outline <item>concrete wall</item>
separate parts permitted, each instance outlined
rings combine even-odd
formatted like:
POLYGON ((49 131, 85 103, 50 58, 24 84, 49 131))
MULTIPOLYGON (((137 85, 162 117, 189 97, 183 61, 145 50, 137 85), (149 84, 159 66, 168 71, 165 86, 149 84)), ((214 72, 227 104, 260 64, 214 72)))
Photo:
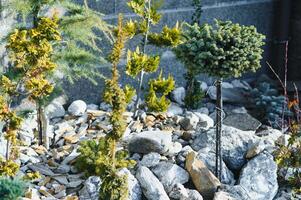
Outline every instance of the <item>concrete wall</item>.
MULTIPOLYGON (((273 0, 203 0, 203 10, 202 21, 212 23, 214 18, 236 22, 247 25, 255 25, 258 29, 258 31, 267 35, 267 43, 265 47, 265 57, 264 55, 263 63, 269 59, 269 50, 273 36, 272 36, 274 12, 274 8, 277 1, 273 0)), ((172 26, 178 21, 190 21, 192 13, 193 13, 192 0, 165 0, 165 3, 161 11, 164 15, 160 27, 165 24, 172 26)), ((103 80, 99 80, 99 84, 96 86, 83 80, 74 85, 65 84, 65 88, 70 100, 83 99, 89 102, 97 103, 101 101, 101 96, 104 84, 103 80)), ((111 23, 116 23, 117 14, 121 12, 125 14, 126 18, 135 17, 126 6, 127 0, 107 0, 95 1, 91 1, 90 6, 106 14, 105 19, 111 23)), ((162 55, 161 64, 166 75, 170 73, 175 77, 177 85, 184 85, 185 83, 183 76, 185 70, 182 65, 182 64, 177 61, 171 52, 166 49, 158 49, 149 47, 149 52, 151 52, 162 55)), ((124 75, 122 77, 122 83, 127 83, 136 84, 136 81, 124 75)), ((130 44, 130 48, 134 48, 138 41, 134 41, 130 44)), ((199 78, 209 82, 212 81, 205 76, 199 78)), ((109 74, 109 70, 103 70, 102 68, 101 72, 107 75, 109 74)), ((144 84, 144 87, 147 87, 147 79, 144 84)), ((260 73, 265 72, 263 68, 260 73)), ((123 69, 121 65, 121 70, 123 69)))

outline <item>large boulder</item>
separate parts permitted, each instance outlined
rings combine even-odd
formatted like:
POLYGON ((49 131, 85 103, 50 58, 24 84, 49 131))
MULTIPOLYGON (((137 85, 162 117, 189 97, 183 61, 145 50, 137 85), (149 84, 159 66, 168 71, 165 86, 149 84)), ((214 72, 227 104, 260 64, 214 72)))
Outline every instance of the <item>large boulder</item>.
POLYGON ((168 154, 168 153, 173 147, 172 136, 171 132, 167 131, 147 131, 137 134, 131 138, 128 145, 129 149, 130 152, 137 153, 141 153, 146 154, 152 152, 156 152, 160 154, 168 154))
POLYGON ((143 193, 148 200, 169 200, 169 198, 166 192, 165 191, 163 186, 158 179, 147 167, 141 166, 137 169, 136 176, 142 188, 143 193))
MULTIPOLYGON (((256 143, 260 138, 256 136, 254 131, 242 131, 233 127, 223 126, 222 137, 222 151, 223 159, 226 165, 232 170, 240 170, 244 165, 247 161, 245 155, 251 146, 256 143)), ((198 135, 191 145, 193 149, 197 151, 201 149, 206 147, 215 152, 215 142, 216 134, 215 129, 209 129, 207 132, 199 134, 198 135)))
POLYGON ((272 200, 276 195, 278 190, 277 173, 277 164, 273 161, 273 156, 266 152, 262 152, 247 163, 242 170, 239 179, 239 185, 243 187, 254 200, 272 200))
MULTIPOLYGON (((211 151, 207 148, 205 148, 198 151, 197 156, 197 158, 203 161, 208 169, 213 173, 215 173, 215 164, 216 156, 215 152, 211 151)), ((221 182, 225 184, 230 184, 230 185, 235 183, 234 175, 233 174, 228 168, 224 162, 222 160, 222 169, 221 182)))
POLYGON ((189 179, 189 175, 187 171, 175 164, 168 162, 160 162, 159 164, 152 168, 153 173, 155 174, 163 185, 167 193, 169 193, 173 188, 176 183, 185 184, 189 179))
POLYGON ((213 173, 206 167, 205 163, 198 159, 197 156, 196 152, 191 152, 187 155, 186 160, 186 168, 189 173, 192 180, 196 188, 201 194, 204 198, 212 199, 217 189, 221 184, 219 180, 215 177, 213 173))

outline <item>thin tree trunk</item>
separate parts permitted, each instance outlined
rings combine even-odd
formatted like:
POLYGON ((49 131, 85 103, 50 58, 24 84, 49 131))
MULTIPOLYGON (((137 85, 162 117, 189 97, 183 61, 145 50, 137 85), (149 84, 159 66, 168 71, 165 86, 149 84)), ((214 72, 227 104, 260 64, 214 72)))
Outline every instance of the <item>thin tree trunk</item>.
POLYGON ((222 146, 221 142, 222 132, 222 112, 223 108, 222 99, 222 81, 223 80, 219 79, 216 84, 216 92, 217 96, 216 105, 216 174, 217 178, 221 181, 222 167, 222 151, 221 146, 222 146))
POLYGON ((37 119, 38 127, 38 131, 39 139, 38 137, 39 143, 39 145, 43 145, 43 130, 42 115, 42 107, 40 103, 36 102, 37 110, 37 119))
POLYGON ((9 140, 7 140, 6 149, 6 158, 7 162, 9 159, 9 154, 10 149, 9 145, 10 147, 9 140))
MULTIPOLYGON (((137 91, 137 98, 135 103, 134 118, 136 118, 138 117, 139 103, 142 91, 142 88, 144 76, 145 73, 143 69, 142 70, 140 73, 139 84, 137 91)), ((148 36, 150 27, 150 11, 149 12, 149 13, 147 25, 147 29, 142 43, 143 49, 142 53, 145 54, 148 40, 148 36)), ((149 0, 148 3, 148 9, 150 10, 151 6, 151 0, 149 0)))
POLYGON ((45 148, 48 149, 49 149, 49 139, 47 134, 48 132, 48 120, 47 116, 43 107, 41 109, 41 119, 42 125, 41 123, 42 128, 43 142, 45 148))
POLYGON ((116 163, 116 141, 114 138, 112 141, 111 154, 112 158, 111 156, 112 160, 112 166, 114 170, 116 166, 116 165, 115 161, 116 163))

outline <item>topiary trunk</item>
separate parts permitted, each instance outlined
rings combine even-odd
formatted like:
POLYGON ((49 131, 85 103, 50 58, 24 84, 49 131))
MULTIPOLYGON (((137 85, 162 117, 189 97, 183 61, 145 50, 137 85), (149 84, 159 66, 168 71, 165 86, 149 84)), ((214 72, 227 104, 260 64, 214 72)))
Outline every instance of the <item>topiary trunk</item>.
POLYGON ((216 93, 217 97, 216 102, 216 174, 217 178, 221 181, 222 167, 222 152, 221 148, 222 126, 222 119, 223 121, 222 114, 223 105, 222 100, 222 79, 219 79, 216 83, 216 93))

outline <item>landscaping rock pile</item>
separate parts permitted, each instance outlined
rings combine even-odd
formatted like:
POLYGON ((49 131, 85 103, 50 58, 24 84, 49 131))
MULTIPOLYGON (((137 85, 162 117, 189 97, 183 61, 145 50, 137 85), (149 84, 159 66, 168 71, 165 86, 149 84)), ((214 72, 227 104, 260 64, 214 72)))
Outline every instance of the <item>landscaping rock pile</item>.
MULTIPOLYGON (((223 168, 221 183, 215 176, 215 135, 214 120, 210 117, 214 111, 209 106, 193 111, 187 111, 178 104, 174 102, 166 114, 140 112, 138 120, 133 120, 133 112, 126 112, 124 116, 128 125, 122 142, 119 147, 130 150, 130 158, 138 162, 132 170, 124 169, 119 172, 128 175, 129 200, 199 200, 206 199, 223 200, 227 199, 240 200, 270 200, 283 197, 288 194, 284 192, 277 195, 278 190, 277 175, 277 167, 272 155, 276 143, 282 140, 283 135, 280 131, 271 128, 259 129, 260 123, 246 112, 246 108, 234 106, 226 108, 228 114, 232 112, 230 119, 225 118, 227 125, 223 126, 222 141, 223 168), (251 124, 239 124, 236 117, 231 116, 237 113, 244 117, 244 121, 251 124)), ((20 159, 21 169, 18 176, 22 176, 29 172, 37 172, 41 173, 41 178, 34 180, 30 183, 30 189, 23 200, 33 199, 38 200, 44 199, 51 200, 57 199, 72 200, 97 200, 101 181, 99 177, 87 177, 73 166, 79 154, 77 150, 81 141, 99 138, 105 136, 112 128, 109 122, 109 106, 101 103, 101 106, 89 105, 80 100, 74 102, 68 107, 62 99, 57 98, 45 109, 49 119, 48 134, 51 149, 47 149, 38 145, 34 136, 36 127, 34 112, 25 121, 19 136, 25 144, 20 147, 20 159)), ((4 154, 6 150, 1 148, 0 153, 4 154)), ((175 95, 175 100, 183 97, 175 95)), ((6 142, 1 139, 1 144, 6 142)))

